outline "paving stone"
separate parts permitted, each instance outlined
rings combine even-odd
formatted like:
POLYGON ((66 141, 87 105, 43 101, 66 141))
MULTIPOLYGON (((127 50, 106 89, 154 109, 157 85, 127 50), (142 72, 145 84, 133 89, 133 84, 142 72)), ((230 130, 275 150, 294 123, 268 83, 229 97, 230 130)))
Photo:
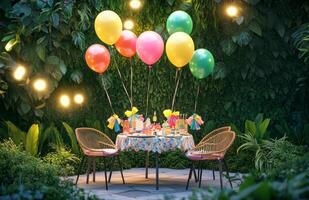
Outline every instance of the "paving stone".
MULTIPOLYGON (((155 185, 155 169, 149 167, 149 179, 145 179, 145 168, 132 168, 134 169, 124 170, 124 176, 126 184, 122 184, 122 180, 119 171, 113 171, 112 180, 109 185, 109 190, 105 190, 105 185, 104 172, 96 172, 96 182, 92 182, 92 173, 89 177, 89 184, 86 184, 86 175, 81 175, 77 187, 82 188, 87 192, 96 195, 99 199, 112 200, 120 199, 123 200, 140 200, 144 199, 151 200, 163 199, 167 196, 171 197, 172 196, 176 199, 188 199, 192 192, 193 189, 199 186, 195 183, 194 178, 191 179, 190 186, 188 191, 185 190, 187 178, 188 178, 189 169, 176 169, 160 168, 160 185, 159 190, 156 190, 155 185)), ((213 180, 212 171, 210 170, 203 170, 202 186, 203 188, 210 187, 220 187, 219 176, 219 172, 215 172, 216 180, 213 180)), ((224 187, 229 187, 228 180, 224 177, 223 178, 224 187)), ((73 182, 76 178, 76 176, 69 177, 73 182)), ((237 187, 237 185, 233 183, 233 187, 237 187)), ((231 177, 235 174, 231 173, 231 177)))

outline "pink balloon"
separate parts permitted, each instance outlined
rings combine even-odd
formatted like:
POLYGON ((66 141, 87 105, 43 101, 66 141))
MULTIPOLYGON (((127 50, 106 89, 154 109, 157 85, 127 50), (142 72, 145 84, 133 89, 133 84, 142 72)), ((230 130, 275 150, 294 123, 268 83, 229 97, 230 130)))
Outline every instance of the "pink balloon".
POLYGON ((164 43, 162 37, 157 33, 153 31, 146 31, 141 34, 138 38, 136 44, 136 50, 138 55, 142 61, 148 65, 152 65, 158 61, 162 55, 164 50, 164 43))

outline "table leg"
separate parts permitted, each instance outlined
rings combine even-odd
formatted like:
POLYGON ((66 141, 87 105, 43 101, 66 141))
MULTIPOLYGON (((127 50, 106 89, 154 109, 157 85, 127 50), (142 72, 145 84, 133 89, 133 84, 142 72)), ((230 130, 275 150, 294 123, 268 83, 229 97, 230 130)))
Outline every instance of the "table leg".
POLYGON ((146 167, 145 174, 145 178, 148 179, 148 173, 149 159, 149 151, 147 151, 146 156, 145 169, 146 167))
POLYGON ((156 190, 159 190, 159 153, 157 152, 155 153, 156 161, 156 190))

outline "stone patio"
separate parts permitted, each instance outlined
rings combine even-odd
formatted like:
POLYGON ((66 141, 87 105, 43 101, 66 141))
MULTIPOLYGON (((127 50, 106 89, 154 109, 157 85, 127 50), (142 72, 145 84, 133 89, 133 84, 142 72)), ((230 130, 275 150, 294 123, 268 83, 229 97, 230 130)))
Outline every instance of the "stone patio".
MULTIPOLYGON (((82 188, 101 199, 110 200, 119 200, 147 199, 152 200, 163 199, 166 197, 174 197, 174 199, 187 199, 192 193, 192 189, 199 187, 191 178, 190 186, 188 191, 185 190, 189 169, 176 169, 160 168, 160 186, 159 190, 155 190, 155 168, 149 168, 149 179, 145 179, 145 168, 134 168, 132 169, 124 170, 124 177, 127 184, 122 184, 121 176, 119 171, 114 171, 113 174, 111 183, 109 185, 109 190, 105 191, 104 172, 96 172, 96 182, 92 183, 92 173, 89 178, 89 184, 86 184, 86 175, 81 175, 79 180, 78 187, 82 188)), ((202 189, 210 186, 220 188, 219 173, 220 172, 216 171, 216 180, 213 180, 212 175, 212 171, 208 170, 203 170, 202 189)), ((229 187, 228 181, 225 177, 223 180, 225 187, 229 187)), ((236 183, 232 183, 234 188, 238 186, 236 183)), ((76 176, 74 176, 69 178, 75 180, 76 176)), ((235 174, 231 173, 231 177, 235 174)))

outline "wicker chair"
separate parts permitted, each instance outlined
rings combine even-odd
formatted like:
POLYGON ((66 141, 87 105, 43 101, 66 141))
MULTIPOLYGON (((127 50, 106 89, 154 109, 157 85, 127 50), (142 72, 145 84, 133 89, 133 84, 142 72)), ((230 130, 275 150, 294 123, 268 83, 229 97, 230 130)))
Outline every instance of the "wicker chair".
MULTIPOLYGON (((226 131, 231 131, 231 127, 229 126, 224 126, 226 127, 221 127, 214 130, 209 133, 203 137, 200 141, 195 147, 197 147, 202 144, 209 138, 218 133, 226 131)), ((215 180, 215 172, 216 171, 212 170, 213 176, 213 180, 215 180)), ((194 174, 196 177, 196 173, 194 169, 194 174)), ((196 178, 196 182, 198 181, 196 178)))
POLYGON ((122 170, 122 165, 119 156, 119 152, 114 143, 108 136, 101 132, 95 129, 91 128, 81 128, 76 128, 75 133, 79 144, 84 154, 84 155, 80 164, 76 181, 76 185, 77 184, 81 170, 87 157, 88 161, 87 169, 86 173, 87 175, 86 183, 89 184, 89 177, 91 165, 92 162, 93 182, 95 182, 95 178, 96 168, 95 159, 98 157, 103 157, 105 172, 105 180, 106 190, 108 190, 107 175, 106 158, 111 158, 113 159, 112 163, 110 167, 109 181, 110 183, 112 173, 112 169, 114 162, 115 158, 117 158, 123 183, 124 185, 125 183, 122 170))
POLYGON ((225 132, 221 132, 214 134, 206 139, 204 142, 198 145, 193 149, 187 152, 186 155, 188 159, 192 161, 192 162, 186 187, 187 190, 188 188, 192 173, 194 170, 194 162, 199 162, 198 179, 199 183, 199 187, 201 187, 202 173, 201 162, 204 161, 209 161, 213 160, 219 162, 220 180, 220 185, 222 190, 223 185, 222 184, 222 163, 223 163, 226 169, 228 178, 230 183, 231 188, 232 187, 232 183, 231 182, 227 165, 225 161, 224 160, 224 156, 229 147, 231 146, 234 141, 236 136, 235 132, 231 131, 223 131, 225 132))

